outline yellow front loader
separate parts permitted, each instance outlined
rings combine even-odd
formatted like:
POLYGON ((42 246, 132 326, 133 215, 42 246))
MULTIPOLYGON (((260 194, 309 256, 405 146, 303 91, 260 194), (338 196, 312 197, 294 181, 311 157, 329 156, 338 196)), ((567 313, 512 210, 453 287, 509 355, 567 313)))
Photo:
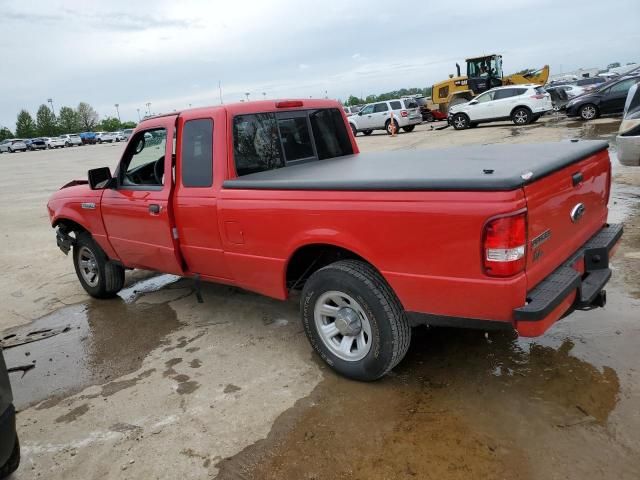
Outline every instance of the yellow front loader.
POLYGON ((549 77, 549 66, 547 65, 538 70, 530 70, 503 77, 502 68, 502 56, 496 54, 466 59, 467 71, 467 76, 460 75, 460 68, 457 63, 457 76, 452 75, 447 80, 434 84, 432 88, 432 102, 437 105, 441 112, 447 113, 450 106, 469 101, 475 96, 496 86, 521 84, 536 84, 541 86, 545 85, 549 77))

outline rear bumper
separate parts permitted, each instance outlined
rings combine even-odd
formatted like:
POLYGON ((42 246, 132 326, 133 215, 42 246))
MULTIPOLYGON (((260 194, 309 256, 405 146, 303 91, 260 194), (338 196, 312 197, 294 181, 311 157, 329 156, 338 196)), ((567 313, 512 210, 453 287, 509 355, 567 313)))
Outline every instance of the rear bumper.
POLYGON ((537 336, 542 334, 570 308, 584 309, 603 305, 606 298, 603 289, 611 276, 609 265, 610 254, 618 242, 623 232, 622 224, 611 224, 605 226, 581 247, 564 263, 527 294, 527 304, 513 310, 516 329, 521 336, 537 336))
POLYGON ((0 416, 0 467, 2 467, 9 459, 13 451, 16 440, 16 419, 14 406, 10 405, 0 416))

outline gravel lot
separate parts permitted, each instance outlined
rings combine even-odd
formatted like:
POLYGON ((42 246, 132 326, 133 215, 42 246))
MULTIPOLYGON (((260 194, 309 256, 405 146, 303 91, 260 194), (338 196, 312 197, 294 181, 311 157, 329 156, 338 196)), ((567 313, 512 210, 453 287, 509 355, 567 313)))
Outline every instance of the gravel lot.
MULTIPOLYGON (((625 236, 613 264, 615 269, 605 309, 574 313, 537 340, 522 340, 509 333, 417 328, 409 355, 388 377, 371 385, 338 378, 314 357, 299 322, 296 299, 283 303, 225 286, 204 285, 205 304, 197 304, 191 281, 149 272, 129 272, 121 298, 104 302, 89 299, 75 277, 71 260, 57 249, 44 206, 50 193, 71 179, 85 177, 87 169, 106 165, 115 168, 124 145, 118 144, 0 155, 4 173, 0 181, 0 223, 4 228, 0 281, 2 337, 42 329, 70 327, 58 335, 4 351, 9 366, 36 364, 28 373, 12 373, 24 462, 14 478, 79 479, 99 478, 396 479, 413 478, 640 479, 640 372, 638 362, 640 287, 640 172, 617 165, 613 143, 615 183, 611 201, 611 221, 625 221, 625 236)), ((433 148, 452 145, 556 141, 569 138, 600 138, 614 142, 618 120, 602 119, 586 124, 552 116, 526 128, 499 122, 464 131, 432 130, 431 123, 392 138, 382 132, 356 138, 362 151, 433 148)))

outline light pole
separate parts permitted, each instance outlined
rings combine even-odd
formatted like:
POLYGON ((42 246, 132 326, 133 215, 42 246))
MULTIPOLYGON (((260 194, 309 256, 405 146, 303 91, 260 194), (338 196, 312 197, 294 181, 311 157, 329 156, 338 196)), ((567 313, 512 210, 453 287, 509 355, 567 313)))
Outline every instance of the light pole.
POLYGON ((52 98, 48 98, 47 101, 51 106, 51 108, 54 118, 56 117, 53 103, 53 99, 52 98))
POLYGON ((117 116, 119 123, 121 120, 120 121, 119 108, 119 104, 117 103, 115 104, 114 105, 116 109, 117 115, 117 116))
POLYGON ((245 92, 246 100, 248 103, 249 99, 250 92, 245 92))
POLYGON ((266 94, 267 96, 266 92, 262 92, 263 97, 266 101, 266 94))
POLYGON ((140 113, 140 109, 138 108, 136 109, 137 111, 139 122, 141 121, 140 113))
POLYGON ((147 102, 146 104, 148 112, 149 117, 151 115, 151 111, 150 108, 151 102, 147 102))

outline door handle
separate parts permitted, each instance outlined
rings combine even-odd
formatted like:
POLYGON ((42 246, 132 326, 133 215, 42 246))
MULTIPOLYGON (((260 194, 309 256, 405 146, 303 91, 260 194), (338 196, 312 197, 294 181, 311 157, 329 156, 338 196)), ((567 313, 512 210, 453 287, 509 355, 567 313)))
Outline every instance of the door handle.
POLYGON ((155 215, 159 214, 161 210, 161 206, 157 204, 150 204, 148 207, 149 212, 154 215, 155 215))

